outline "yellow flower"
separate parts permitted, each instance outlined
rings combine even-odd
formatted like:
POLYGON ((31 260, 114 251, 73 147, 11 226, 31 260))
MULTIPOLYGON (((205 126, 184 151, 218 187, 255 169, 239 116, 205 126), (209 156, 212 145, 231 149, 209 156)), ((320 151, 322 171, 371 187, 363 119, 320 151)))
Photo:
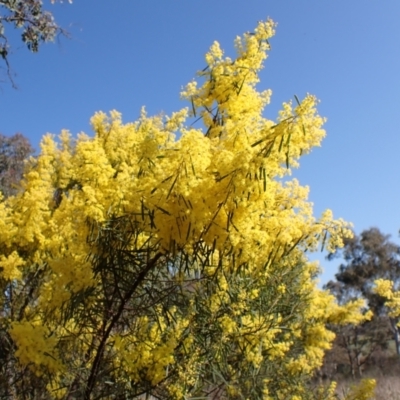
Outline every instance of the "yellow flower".
POLYGON ((21 279, 22 274, 19 267, 25 265, 25 261, 20 257, 16 251, 14 251, 7 257, 3 255, 0 256, 0 266, 3 270, 0 272, 4 279, 8 280, 21 279))

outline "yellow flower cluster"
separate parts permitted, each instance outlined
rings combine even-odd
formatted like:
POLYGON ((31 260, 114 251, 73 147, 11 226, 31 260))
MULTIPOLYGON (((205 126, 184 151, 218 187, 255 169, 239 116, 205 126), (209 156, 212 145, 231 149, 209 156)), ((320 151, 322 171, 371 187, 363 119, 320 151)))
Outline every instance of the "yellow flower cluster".
POLYGON ((58 373, 63 371, 63 366, 60 361, 60 357, 56 348, 58 338, 50 335, 49 330, 45 327, 40 325, 40 321, 36 324, 26 321, 14 322, 9 332, 16 344, 18 348, 15 353, 22 363, 31 367, 37 375, 41 375, 47 372, 53 373, 56 372, 58 373))
POLYGON ((157 324, 151 325, 146 317, 137 322, 137 332, 133 335, 122 336, 117 334, 114 338, 114 347, 119 355, 118 365, 123 367, 134 381, 138 381, 144 377, 154 385, 156 385, 166 377, 166 368, 174 364, 175 360, 174 355, 176 347, 185 328, 187 323, 179 323, 174 326, 174 329, 167 329, 165 322, 160 317, 157 324))
POLYGON ((379 279, 375 281, 376 288, 375 286, 375 292, 386 299, 385 305, 389 308, 389 316, 396 318, 400 317, 400 291, 394 289, 394 284, 391 280, 379 279))
POLYGON ((0 257, 0 265, 3 269, 3 272, 2 272, 4 279, 8 280, 21 279, 21 272, 19 268, 25 264, 24 260, 20 257, 16 251, 13 251, 10 255, 6 256, 2 255, 0 257))
POLYGON ((366 400, 374 398, 376 383, 377 382, 373 379, 362 379, 360 383, 358 385, 354 385, 351 389, 346 395, 345 399, 348 400, 366 400))

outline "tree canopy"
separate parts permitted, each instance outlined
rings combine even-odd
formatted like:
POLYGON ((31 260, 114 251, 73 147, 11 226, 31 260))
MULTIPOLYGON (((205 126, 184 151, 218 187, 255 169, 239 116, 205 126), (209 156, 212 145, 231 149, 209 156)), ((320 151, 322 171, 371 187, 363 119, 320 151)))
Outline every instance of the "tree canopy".
MULTIPOLYGON (((31 52, 38 52, 41 44, 45 42, 53 41, 58 33, 65 33, 61 27, 57 25, 51 12, 43 9, 43 5, 41 0, 0 0, 0 55, 6 66, 6 70, 9 78, 14 86, 15 86, 11 71, 9 59, 11 48, 9 36, 6 31, 6 26, 9 25, 17 29, 22 29, 21 40, 31 52)), ((57 0, 51 0, 51 3, 55 3, 57 0)))
POLYGON ((370 307, 377 314, 381 313, 384 303, 383 298, 376 294, 374 287, 374 281, 378 279, 388 279, 396 283, 400 282, 400 250, 399 246, 390 240, 390 235, 385 235, 377 228, 374 227, 363 231, 360 235, 355 235, 351 238, 346 238, 343 249, 330 255, 329 258, 340 257, 345 261, 339 266, 339 272, 335 275, 337 282, 339 282, 344 286, 353 291, 353 297, 357 296, 361 296, 367 299, 370 307))
POLYGON ((386 350, 390 336, 394 339, 397 355, 400 355, 400 340, 398 322, 398 312, 395 306, 396 300, 393 287, 398 288, 400 281, 400 249, 398 245, 390 240, 390 235, 385 235, 378 228, 374 227, 344 240, 344 247, 338 251, 329 255, 329 258, 341 257, 343 261, 339 267, 339 271, 335 276, 336 280, 329 282, 326 286, 335 296, 340 304, 353 299, 364 298, 370 310, 374 314, 372 320, 360 326, 337 327, 336 332, 341 341, 336 341, 338 345, 346 349, 353 374, 361 374, 361 365, 374 355, 374 351, 386 350))
POLYGON ((16 193, 19 185, 21 181, 24 169, 24 161, 33 153, 33 149, 28 139, 20 133, 17 133, 10 137, 0 134, 0 190, 4 197, 7 197, 16 193))

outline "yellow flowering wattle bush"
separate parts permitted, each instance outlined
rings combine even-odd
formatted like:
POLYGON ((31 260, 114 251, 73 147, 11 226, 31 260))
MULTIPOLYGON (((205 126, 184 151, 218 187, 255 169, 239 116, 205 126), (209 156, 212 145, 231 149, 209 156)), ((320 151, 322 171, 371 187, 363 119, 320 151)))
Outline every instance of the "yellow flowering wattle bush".
MULTIPOLYGON (((0 203, 0 280, 3 311, 0 316, 1 392, 19 398, 105 399, 134 397, 146 393, 162 398, 178 399, 222 396, 226 398, 305 399, 313 396, 307 385, 314 370, 320 366, 334 336, 326 327, 327 323, 361 322, 358 302, 340 308, 329 294, 318 289, 314 280, 320 269, 305 256, 322 245, 334 250, 350 232, 345 221, 334 220, 329 210, 317 220, 307 199, 308 190, 295 180, 281 179, 324 137, 323 120, 316 112, 316 99, 310 94, 296 104, 286 103, 275 122, 264 118, 263 111, 270 98, 270 91, 258 92, 256 86, 274 28, 273 21, 260 22, 254 31, 236 39, 237 58, 225 58, 217 42, 212 45, 198 80, 188 84, 181 95, 190 105, 168 117, 149 117, 143 110, 137 122, 124 124, 119 112, 97 113, 91 120, 95 136, 80 135, 74 140, 66 130, 57 139, 50 135, 43 137, 40 155, 29 162, 20 193, 0 203)), ((333 386, 325 392, 327 398, 333 398, 333 386)))
POLYGON ((386 279, 379 279, 375 281, 375 285, 374 292, 385 299, 385 305, 388 309, 388 316, 393 320, 393 325, 399 327, 400 307, 400 291, 394 289, 394 282, 390 280, 386 279))

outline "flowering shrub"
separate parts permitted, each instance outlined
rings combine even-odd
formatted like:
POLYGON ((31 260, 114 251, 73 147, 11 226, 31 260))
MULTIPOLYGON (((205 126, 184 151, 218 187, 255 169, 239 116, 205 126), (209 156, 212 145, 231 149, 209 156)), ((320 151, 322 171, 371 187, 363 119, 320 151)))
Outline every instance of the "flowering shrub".
MULTIPOLYGON (((143 110, 137 122, 124 124, 118 112, 98 113, 92 118, 94 137, 81 134, 75 140, 64 130, 58 140, 49 135, 43 138, 40 155, 31 161, 23 182, 24 191, 0 203, 1 295, 3 311, 0 318, 2 366, 1 392, 19 398, 133 398, 145 393, 162 398, 224 398, 305 399, 313 395, 307 387, 313 372, 319 365, 334 336, 325 324, 363 321, 358 302, 339 307, 328 293, 318 289, 314 280, 320 269, 304 255, 322 245, 334 250, 350 232, 345 222, 334 219, 328 210, 317 220, 307 199, 308 190, 295 180, 282 180, 302 155, 319 145, 325 134, 322 128, 324 120, 316 112, 316 99, 310 95, 297 104, 285 103, 275 123, 262 116, 271 91, 257 92, 256 86, 274 28, 273 21, 260 22, 254 31, 236 39, 237 59, 226 58, 216 42, 206 56, 207 67, 181 93, 191 106, 166 117, 149 117, 143 110), (199 121, 189 126, 190 116, 199 121)), ((333 399, 332 386, 323 396, 333 399)))

